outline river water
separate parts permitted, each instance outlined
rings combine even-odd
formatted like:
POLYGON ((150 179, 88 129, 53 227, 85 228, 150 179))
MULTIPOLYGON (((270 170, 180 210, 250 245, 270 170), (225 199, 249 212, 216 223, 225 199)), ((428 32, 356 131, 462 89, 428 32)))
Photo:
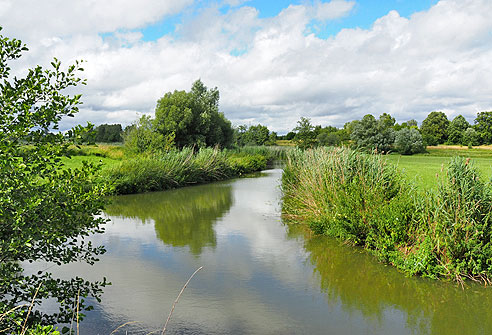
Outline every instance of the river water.
POLYGON ((119 334, 144 334, 162 329, 174 300, 189 277, 198 267, 203 266, 181 296, 167 329, 168 334, 492 334, 492 289, 470 284, 463 290, 458 285, 421 278, 409 278, 390 267, 379 263, 364 251, 328 238, 312 236, 302 227, 285 225, 280 218, 280 183, 281 170, 275 169, 247 178, 162 192, 116 197, 105 213, 111 220, 104 233, 92 239, 106 246, 107 252, 95 266, 74 265, 63 267, 61 275, 80 275, 93 281, 106 276, 112 285, 105 288, 102 300, 80 325, 80 334, 109 334, 119 326, 129 323, 118 330, 119 334))

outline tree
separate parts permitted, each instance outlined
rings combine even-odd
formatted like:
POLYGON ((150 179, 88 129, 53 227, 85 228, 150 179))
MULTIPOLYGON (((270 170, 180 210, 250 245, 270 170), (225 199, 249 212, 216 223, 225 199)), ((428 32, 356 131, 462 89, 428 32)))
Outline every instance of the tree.
POLYGON ((240 146, 249 145, 265 145, 267 141, 269 141, 270 137, 270 133, 269 129, 265 126, 260 124, 248 127, 244 125, 240 126, 237 128, 235 144, 240 146))
POLYGON ((470 127, 471 128, 466 129, 463 135, 461 144, 464 145, 471 146, 475 146, 480 145, 480 137, 478 133, 474 129, 470 127))
POLYGON ((323 146, 336 146, 340 145, 341 141, 339 135, 335 132, 321 132, 316 138, 318 145, 323 146))
POLYGON ((122 128, 121 124, 102 124, 96 127, 96 132, 95 141, 98 142, 108 143, 121 142, 123 140, 121 135, 123 131, 122 128))
POLYGON ((470 127, 470 125, 462 115, 459 115, 453 119, 450 123, 448 127, 448 143, 451 144, 461 144, 463 140, 463 135, 466 130, 470 127))
POLYGON ((165 136, 174 133, 176 145, 180 148, 187 146, 195 146, 202 147, 219 145, 223 147, 227 147, 232 143, 233 137, 233 130, 231 124, 219 110, 219 92, 217 88, 209 89, 199 80, 193 83, 191 92, 180 91, 168 92, 162 98, 158 100, 155 112, 155 120, 156 130, 165 136))
POLYGON ((396 133, 395 138, 395 149, 400 153, 404 155, 410 155, 418 153, 424 152, 425 150, 422 137, 420 133, 417 129, 413 128, 403 128, 396 133))
POLYGON ((445 113, 442 112, 432 111, 422 123, 421 128, 421 133, 424 140, 425 145, 435 145, 444 143, 448 137, 448 133, 449 121, 445 113))
POLYGON ((486 144, 492 144, 492 111, 488 111, 490 112, 479 112, 475 120, 475 128, 480 137, 481 143, 486 144))
POLYGON ((302 117, 297 123, 298 124, 294 129, 295 134, 294 140, 299 147, 304 149, 308 148, 313 147, 316 141, 314 131, 314 127, 311 123, 309 118, 302 117))
POLYGON ((285 136, 285 140, 293 140, 295 136, 295 132, 291 131, 292 132, 288 132, 285 136))
POLYGON ((369 114, 364 116, 363 119, 356 123, 352 123, 351 137, 355 142, 358 147, 368 150, 376 150, 379 152, 389 152, 392 148, 395 138, 395 132, 393 128, 395 121, 389 114, 383 113, 377 121, 374 116, 369 114))
POLYGON ((138 121, 125 129, 124 141, 125 149, 132 154, 151 153, 155 153, 161 151, 168 151, 174 147, 174 133, 171 133, 165 136, 159 132, 155 131, 154 126, 154 122, 149 115, 143 115, 138 121))
MULTIPOLYGON (((85 82, 77 77, 77 72, 83 70, 78 61, 63 72, 57 59, 52 62, 52 69, 43 70, 40 66, 30 69, 24 78, 10 78, 10 62, 19 58, 27 48, 18 40, 0 36, 0 182, 0 292, 0 329, 9 333, 17 333, 22 326, 15 320, 27 318, 27 325, 65 323, 71 320, 77 296, 85 297, 92 296, 99 300, 101 288, 106 285, 106 281, 91 283, 80 278, 66 279, 55 278, 47 269, 34 274, 25 274, 21 263, 43 261, 59 265, 77 261, 93 264, 104 251, 103 247, 94 246, 85 240, 89 235, 102 232, 106 220, 99 215, 105 203, 104 197, 107 193, 107 187, 95 181, 95 173, 99 167, 85 163, 81 169, 65 169, 59 157, 69 152, 66 137, 61 133, 54 133, 62 117, 71 116, 78 111, 81 95, 63 95, 61 91, 85 82), (45 298, 58 303, 60 311, 52 313, 39 310, 39 305, 45 298), (20 308, 11 313, 5 313, 22 304, 30 304, 33 299, 33 310, 28 314, 27 308, 20 308)), ((90 130, 79 126, 66 134, 73 141, 78 141, 84 131, 90 130)), ((80 312, 91 309, 82 299, 79 305, 80 312)))

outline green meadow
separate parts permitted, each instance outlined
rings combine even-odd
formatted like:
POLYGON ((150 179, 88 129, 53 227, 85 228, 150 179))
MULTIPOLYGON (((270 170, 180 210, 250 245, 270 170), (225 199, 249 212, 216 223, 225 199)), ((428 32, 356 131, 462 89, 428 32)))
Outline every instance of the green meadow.
POLYGON ((417 186, 428 190, 437 186, 438 176, 446 172, 447 167, 452 157, 459 156, 469 158, 478 169, 485 181, 492 177, 492 150, 486 149, 466 149, 444 148, 427 148, 428 153, 409 156, 394 154, 386 156, 387 161, 396 165, 410 180, 415 181, 417 186))

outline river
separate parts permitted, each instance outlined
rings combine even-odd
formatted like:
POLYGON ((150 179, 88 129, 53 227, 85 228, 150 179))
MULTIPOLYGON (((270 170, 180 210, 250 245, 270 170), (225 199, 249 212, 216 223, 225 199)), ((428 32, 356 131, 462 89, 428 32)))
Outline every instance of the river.
POLYGON ((162 329, 174 300, 189 277, 198 267, 203 266, 181 296, 168 327, 167 334, 486 334, 492 332, 492 289, 470 283, 464 290, 455 284, 420 278, 408 278, 391 267, 379 263, 364 251, 325 237, 310 236, 302 227, 283 224, 280 214, 280 169, 264 171, 254 177, 191 187, 169 191, 116 197, 104 214, 111 219, 104 234, 94 237, 92 241, 106 245, 107 252, 95 266, 73 265, 63 267, 58 274, 62 276, 80 275, 94 281, 105 276, 113 284, 105 288, 102 300, 80 325, 80 334, 109 334, 118 327, 127 323, 117 333, 144 334, 162 329))

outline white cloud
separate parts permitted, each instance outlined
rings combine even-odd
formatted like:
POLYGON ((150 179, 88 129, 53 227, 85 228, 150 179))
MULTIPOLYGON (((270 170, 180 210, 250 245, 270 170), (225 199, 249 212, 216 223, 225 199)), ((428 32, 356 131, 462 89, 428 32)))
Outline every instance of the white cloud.
MULTIPOLYGON (((114 15, 112 21, 89 29, 83 24, 49 23, 50 28, 39 28, 28 23, 29 16, 20 15, 17 3, 0 2, 0 19, 6 28, 9 22, 19 21, 14 27, 21 27, 31 50, 20 62, 21 69, 33 64, 47 64, 54 55, 65 63, 84 58, 88 85, 82 88, 85 112, 75 120, 91 116, 93 121, 131 123, 137 113, 151 113, 158 98, 168 91, 189 89, 194 80, 201 78, 208 87, 219 87, 221 95, 221 110, 235 123, 262 123, 277 131, 286 132, 293 128, 300 116, 310 117, 317 124, 342 126, 344 122, 359 118, 368 113, 376 115, 387 111, 401 121, 414 118, 420 121, 432 110, 443 110, 451 116, 462 114, 472 122, 477 110, 492 109, 491 95, 492 73, 489 63, 492 58, 492 24, 487 15, 492 9, 492 2, 484 0, 442 0, 429 10, 405 18, 393 11, 377 20, 370 29, 345 29, 329 39, 320 39, 306 29, 321 12, 325 18, 347 15, 354 3, 338 1, 291 6, 272 18, 260 18, 258 10, 247 6, 234 8, 223 14, 215 7, 205 8, 196 15, 186 17, 177 30, 177 37, 165 36, 154 42, 142 42, 140 33, 119 33, 110 38, 102 38, 96 33, 105 30, 141 26, 177 9, 169 7, 155 8, 160 3, 148 0, 150 12, 136 11, 140 19, 129 22, 114 15), (317 6, 327 11, 312 11, 317 6)), ((74 10, 64 12, 66 5, 61 4, 58 12, 60 17, 74 10)), ((87 21, 93 22, 97 14, 85 13, 87 21)), ((48 14, 41 15, 35 22, 48 20, 48 14)), ((100 14, 102 7, 92 11, 100 14)), ((180 9, 189 3, 182 1, 180 9)), ((82 14, 78 20, 84 22, 82 14)))
POLYGON ((1 0, 0 5, 0 13, 2 25, 20 37, 36 37, 69 36, 73 34, 96 33, 112 32, 119 29, 134 29, 159 20, 164 16, 177 13, 187 6, 191 5, 194 0, 175 0, 171 1, 153 0, 142 0, 138 1, 126 0, 107 0, 103 1, 93 0, 48 0, 44 1, 34 0, 1 0))
POLYGON ((318 1, 315 6, 316 10, 316 18, 323 21, 336 19, 348 15, 355 5, 355 1, 334 0, 327 3, 322 2, 318 1))

